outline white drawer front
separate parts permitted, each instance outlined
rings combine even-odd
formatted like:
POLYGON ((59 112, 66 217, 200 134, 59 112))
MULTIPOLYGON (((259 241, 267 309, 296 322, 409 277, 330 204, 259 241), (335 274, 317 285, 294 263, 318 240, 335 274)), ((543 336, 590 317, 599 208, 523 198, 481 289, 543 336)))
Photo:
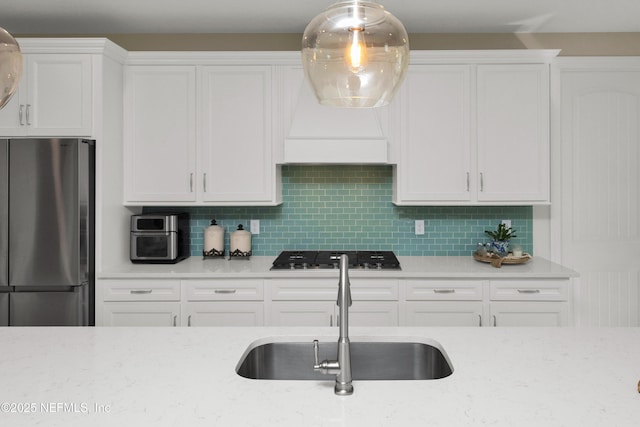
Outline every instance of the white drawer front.
POLYGON ((101 280, 97 283, 102 287, 104 301, 180 301, 180 280, 150 279, 129 279, 127 280, 101 280))
POLYGON ((568 301, 568 290, 569 280, 501 280, 499 281, 491 281, 490 286, 490 292, 491 300, 502 301, 568 301))
MULTIPOLYGON (((337 299, 338 287, 338 278, 334 279, 281 279, 269 281, 272 300, 286 300, 329 301, 337 299)), ((362 301, 374 300, 385 301, 396 301, 398 298, 398 281, 391 279, 358 279, 350 279, 352 299, 362 301)))
POLYGON ((462 300, 470 301, 483 300, 482 281, 464 280, 406 280, 401 283, 405 288, 405 296, 406 300, 447 300, 451 301, 462 300))
POLYGON ((204 279, 202 280, 186 280, 182 282, 186 290, 187 300, 192 301, 230 301, 234 300, 257 301, 262 301, 264 298, 264 287, 262 279, 219 279, 215 280, 204 279))

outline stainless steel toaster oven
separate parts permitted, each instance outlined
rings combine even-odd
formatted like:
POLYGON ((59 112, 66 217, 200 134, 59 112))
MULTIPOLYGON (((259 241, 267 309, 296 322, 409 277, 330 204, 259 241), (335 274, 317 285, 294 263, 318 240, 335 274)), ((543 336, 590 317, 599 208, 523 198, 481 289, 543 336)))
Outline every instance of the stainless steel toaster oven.
POLYGON ((160 213, 145 213, 131 216, 130 239, 130 260, 135 263, 176 263, 188 257, 190 253, 189 213, 166 214, 160 213))

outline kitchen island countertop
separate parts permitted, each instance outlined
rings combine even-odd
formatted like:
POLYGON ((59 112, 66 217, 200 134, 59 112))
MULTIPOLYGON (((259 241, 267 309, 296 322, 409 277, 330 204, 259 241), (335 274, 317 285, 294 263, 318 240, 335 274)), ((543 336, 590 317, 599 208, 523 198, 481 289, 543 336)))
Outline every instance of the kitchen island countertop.
MULTIPOLYGON (((526 263, 517 265, 504 265, 500 268, 496 268, 487 263, 476 261, 472 257, 438 256, 398 256, 402 270, 380 270, 350 269, 350 276, 355 277, 418 278, 431 278, 504 279, 531 278, 547 279, 552 278, 565 279, 577 276, 575 271, 541 257, 534 257, 526 263)), ((146 278, 257 278, 336 277, 336 271, 331 269, 285 270, 269 270, 275 257, 265 256, 255 256, 248 259, 202 259, 202 257, 193 256, 176 264, 133 264, 129 262, 103 269, 98 275, 99 279, 146 278)))
POLYGON ((595 329, 547 328, 351 328, 352 342, 377 336, 436 340, 446 351, 455 371, 451 376, 438 380, 416 381, 354 381, 355 393, 351 396, 335 396, 332 382, 246 380, 235 373, 236 364, 247 347, 255 340, 273 336, 294 340, 309 340, 331 341, 337 338, 337 328, 218 328, 0 328, 2 381, 0 424, 8 426, 189 426, 297 426, 548 426, 637 426, 640 419, 640 328, 595 329))

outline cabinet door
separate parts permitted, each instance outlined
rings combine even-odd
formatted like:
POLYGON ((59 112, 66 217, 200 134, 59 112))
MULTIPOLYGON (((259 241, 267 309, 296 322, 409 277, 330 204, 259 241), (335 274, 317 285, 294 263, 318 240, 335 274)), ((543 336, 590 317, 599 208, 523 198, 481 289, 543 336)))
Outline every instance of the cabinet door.
POLYGON ((401 138, 399 161, 394 177, 396 181, 394 200, 396 204, 419 204, 425 202, 469 201, 471 188, 471 129, 470 66, 421 65, 411 67, 399 97, 399 104, 393 108, 401 108, 400 120, 401 138))
POLYGON ((26 135, 27 133, 25 118, 26 96, 26 86, 24 74, 23 75, 18 90, 15 92, 11 99, 0 111, 0 135, 4 137, 13 136, 19 136, 26 135))
POLYGON ((483 309, 483 302, 457 301, 410 301, 405 303, 400 325, 405 326, 483 326, 483 321, 482 317, 483 309))
POLYGON ((495 302, 490 304, 490 308, 492 321, 492 326, 541 326, 545 327, 556 326, 568 326, 568 303, 564 302, 495 302))
MULTIPOLYGON (((375 301, 353 301, 352 305, 349 309, 349 326, 398 326, 398 303, 395 301, 373 302, 375 301)), ((336 313, 339 313, 339 307, 335 306, 336 313)), ((339 324, 340 320, 339 315, 337 319, 339 324)))
POLYGON ((270 326, 337 326, 337 321, 335 311, 336 305, 335 301, 331 302, 327 301, 273 301, 271 304, 271 315, 270 326))
POLYGON ((547 64, 518 64, 514 65, 479 65, 477 72, 477 107, 478 201, 499 201, 544 202, 549 200, 549 72, 547 64))
POLYGON ((186 303, 183 324, 189 327, 202 326, 264 326, 264 304, 261 302, 247 302, 231 301, 229 302, 192 302, 186 303))
POLYGON ((195 95, 196 74, 194 66, 131 66, 126 69, 125 80, 124 131, 125 202, 195 202, 198 185, 196 174, 196 106, 195 95))
POLYGON ((102 309, 103 313, 103 326, 179 326, 180 318, 180 302, 105 302, 102 309))
POLYGON ((92 55, 80 54, 33 54, 27 56, 27 109, 28 117, 25 117, 29 135, 50 136, 90 136, 92 132, 92 55))
POLYGON ((92 125, 93 111, 92 104, 93 96, 92 55, 84 54, 29 54, 24 56, 24 70, 18 91, 0 113, 0 134, 4 136, 21 136, 25 135, 42 136, 92 136, 92 125))
POLYGON ((280 202, 280 196, 276 191, 276 176, 277 170, 273 160, 272 145, 272 72, 270 66, 208 66, 199 68, 199 85, 198 96, 200 120, 199 125, 199 152, 201 175, 197 178, 202 185, 200 191, 202 201, 220 204, 276 204, 280 202))

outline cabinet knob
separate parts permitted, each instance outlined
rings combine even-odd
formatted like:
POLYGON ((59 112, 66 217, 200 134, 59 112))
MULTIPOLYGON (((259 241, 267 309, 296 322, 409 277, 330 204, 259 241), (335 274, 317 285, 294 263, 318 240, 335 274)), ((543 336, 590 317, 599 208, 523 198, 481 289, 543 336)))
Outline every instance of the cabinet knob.
POLYGON ((215 288, 214 293, 219 294, 232 294, 236 293, 237 290, 235 289, 216 289, 215 288))
POLYGON ((150 294, 152 293, 152 289, 133 289, 129 291, 132 294, 150 294))
POLYGON ((20 104, 19 111, 19 124, 20 126, 24 126, 23 116, 24 114, 24 105, 22 104, 20 104))

